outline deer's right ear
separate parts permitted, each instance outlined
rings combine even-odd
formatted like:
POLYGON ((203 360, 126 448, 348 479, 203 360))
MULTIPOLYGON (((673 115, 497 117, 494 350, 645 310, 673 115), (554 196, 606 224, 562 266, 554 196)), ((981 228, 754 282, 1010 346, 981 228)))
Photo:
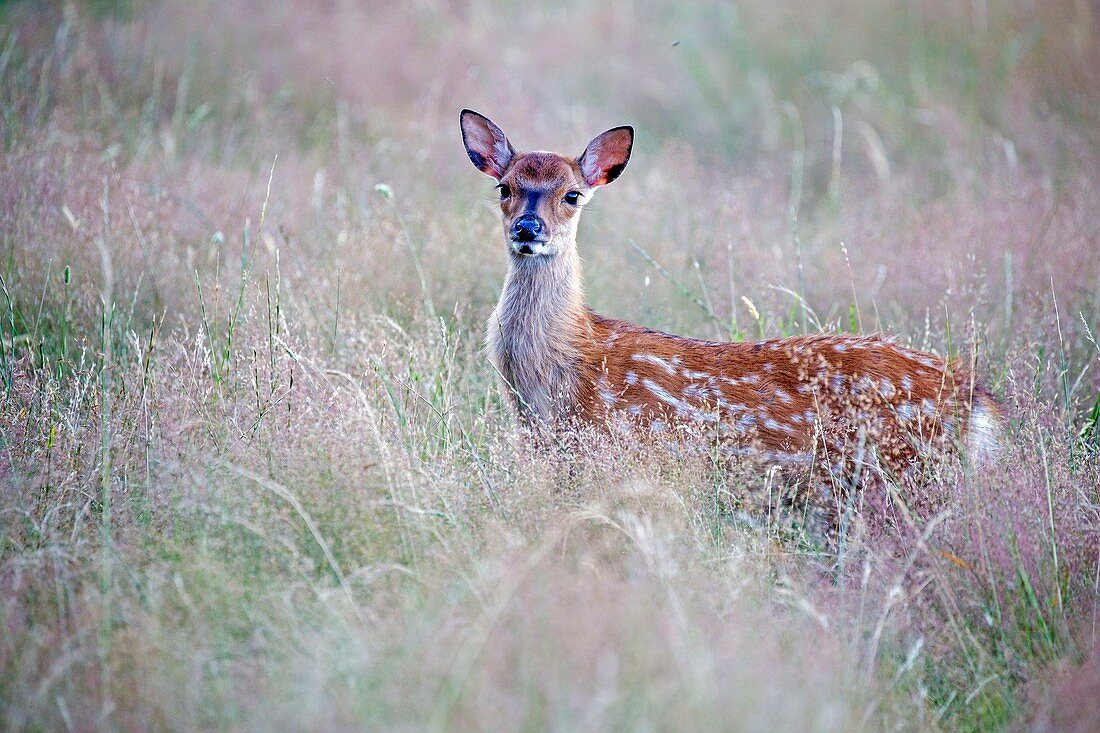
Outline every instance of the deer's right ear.
POLYGON ((622 173, 630 158, 634 137, 633 126, 621 126, 605 131, 592 140, 577 161, 580 166, 585 182, 592 187, 605 185, 613 181, 622 173))
POLYGON ((499 180, 503 177, 515 153, 513 148, 502 130, 488 118, 469 109, 463 109, 460 116, 460 122, 464 146, 471 161, 482 172, 499 180))

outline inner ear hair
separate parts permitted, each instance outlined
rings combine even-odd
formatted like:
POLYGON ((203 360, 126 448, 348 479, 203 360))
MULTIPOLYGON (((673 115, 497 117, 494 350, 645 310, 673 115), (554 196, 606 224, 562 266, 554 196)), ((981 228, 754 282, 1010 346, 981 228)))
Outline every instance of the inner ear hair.
POLYGON ((620 126, 603 132, 592 140, 578 159, 586 182, 591 186, 605 185, 615 180, 627 166, 632 150, 634 132, 632 126, 620 126))
POLYGON ((469 158, 475 167, 498 180, 502 178, 515 154, 514 149, 502 129, 488 118, 472 110, 464 109, 460 115, 460 126, 464 145, 469 158))

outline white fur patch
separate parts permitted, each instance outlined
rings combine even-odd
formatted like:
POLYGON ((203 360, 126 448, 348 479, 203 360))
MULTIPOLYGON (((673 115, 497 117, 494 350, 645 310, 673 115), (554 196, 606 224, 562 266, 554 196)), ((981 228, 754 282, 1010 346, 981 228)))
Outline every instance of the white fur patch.
POLYGON ((720 408, 728 413, 735 414, 747 410, 746 405, 739 403, 732 403, 722 398, 718 398, 717 403, 720 408))
POLYGON ((1003 426, 997 416, 987 407, 976 401, 971 413, 967 431, 967 453, 970 460, 974 465, 988 464, 994 460, 1002 448, 1002 440, 1003 426))
POLYGON ((756 425, 757 421, 755 414, 750 413, 746 413, 736 420, 733 427, 738 433, 744 433, 750 430, 756 425))
POLYGON ((697 408, 689 403, 674 396, 670 392, 659 385, 648 379, 643 379, 642 383, 657 399, 674 408, 679 415, 701 422, 714 423, 719 421, 718 414, 706 412, 697 408))
POLYGON ((634 354, 631 358, 635 361, 650 363, 660 367, 665 370, 668 375, 676 375, 676 368, 667 360, 655 355, 649 354, 634 354))
POLYGON ((770 430, 782 432, 789 434, 794 434, 795 432, 794 428, 787 424, 781 423, 770 417, 763 422, 764 427, 770 430))

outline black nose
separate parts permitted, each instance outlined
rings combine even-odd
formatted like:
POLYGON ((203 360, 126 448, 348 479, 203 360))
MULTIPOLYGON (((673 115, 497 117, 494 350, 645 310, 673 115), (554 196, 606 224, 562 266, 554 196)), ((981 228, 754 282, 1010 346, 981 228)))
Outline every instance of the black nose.
POLYGON ((543 222, 537 217, 529 214, 521 217, 513 224, 512 231, 513 238, 521 242, 527 242, 534 241, 541 238, 544 230, 543 222))

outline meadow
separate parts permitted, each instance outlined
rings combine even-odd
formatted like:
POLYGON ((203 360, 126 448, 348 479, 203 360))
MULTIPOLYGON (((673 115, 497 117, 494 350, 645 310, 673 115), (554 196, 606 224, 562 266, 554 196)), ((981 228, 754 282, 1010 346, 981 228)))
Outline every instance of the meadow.
POLYGON ((406 3, 90 0, 0 3, 0 717, 4 730, 393 730, 1098 731, 1100 715, 1100 7, 1084 0, 667 3, 645 0, 536 4, 443 0, 406 3), (579 152, 595 133, 629 123, 638 131, 630 167, 586 208, 578 236, 589 300, 596 311, 676 333, 727 341, 823 332, 873 332, 974 365, 1008 415, 1007 445, 996 467, 932 466, 918 497, 896 491, 858 503, 837 544, 823 543, 783 511, 770 511, 766 466, 724 464, 659 446, 548 450, 531 442, 506 407, 481 344, 507 265, 492 183, 466 159, 457 125, 463 106, 490 115, 520 148, 579 152))

